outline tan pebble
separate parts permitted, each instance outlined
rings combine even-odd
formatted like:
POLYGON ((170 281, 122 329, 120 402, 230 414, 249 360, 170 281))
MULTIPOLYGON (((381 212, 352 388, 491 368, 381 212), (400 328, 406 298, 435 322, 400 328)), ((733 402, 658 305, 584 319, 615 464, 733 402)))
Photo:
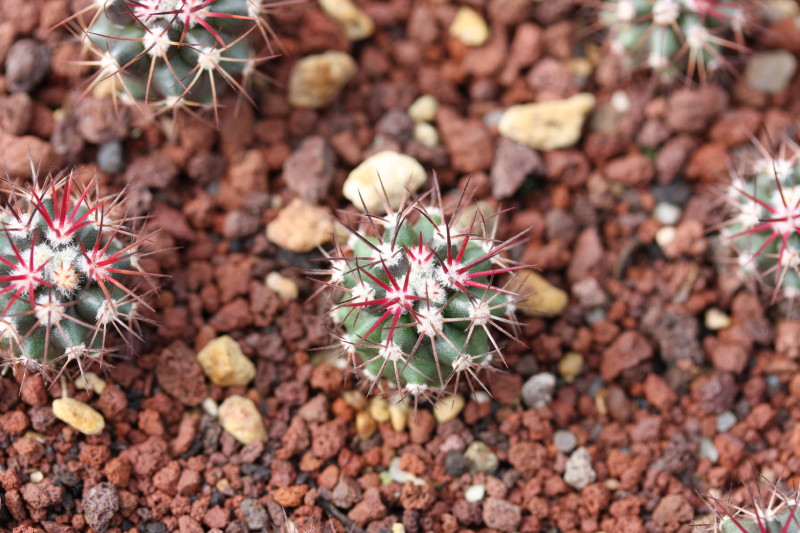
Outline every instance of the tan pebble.
POLYGON ((286 206, 281 209, 276 218, 267 225, 266 234, 268 240, 289 251, 300 253, 308 252, 331 240, 333 235, 333 224, 327 210, 321 207, 307 203, 299 198, 295 198, 286 206))
POLYGON ((435 148, 439 143, 439 134, 436 128, 432 125, 426 122, 419 122, 414 125, 413 134, 414 139, 423 145, 429 148, 435 148))
POLYGON ((395 522, 392 526, 391 531, 391 533, 404 533, 406 532, 406 528, 403 524, 399 522, 395 522))
POLYGON ((351 41, 357 41, 365 39, 369 37, 374 33, 375 27, 374 21, 363 11, 350 0, 320 0, 320 5, 325 13, 337 22, 342 28, 347 38, 351 41))
POLYGON ((379 396, 371 398, 368 409, 369 413, 376 422, 385 422, 389 421, 391 416, 389 411, 388 404, 385 398, 379 396))
POLYGON ((721 310, 718 308, 714 307, 707 310, 704 319, 704 324, 709 330, 716 331, 725 329, 731 326, 731 318, 721 310))
POLYGON ((440 423, 443 423, 457 418, 465 406, 465 398, 459 394, 455 394, 457 395, 444 397, 436 401, 433 411, 434 418, 440 423))
POLYGON ((392 151, 386 150, 377 153, 369 157, 351 171, 343 185, 343 195, 357 208, 361 210, 365 208, 373 214, 385 213, 384 205, 388 198, 388 203, 392 208, 397 209, 409 191, 414 192, 422 186, 427 179, 426 171, 418 161, 410 156, 392 151))
POLYGON ((581 372, 583 370, 584 362, 584 358, 582 354, 572 351, 574 352, 569 352, 562 357, 558 364, 559 375, 568 383, 572 383, 581 372))
POLYGON ((417 98, 408 109, 408 115, 416 122, 429 122, 434 121, 439 105, 437 100, 433 95, 425 94, 417 98))
POLYGON ((77 390, 87 390, 87 384, 89 389, 99 395, 107 388, 107 383, 95 373, 91 372, 86 372, 83 376, 77 377, 74 383, 77 390))
POLYGON ((513 284, 514 290, 523 297, 527 296, 519 305, 519 311, 528 316, 559 316, 567 306, 569 298, 566 292, 552 285, 548 281, 533 270, 523 270, 518 273, 518 277, 513 284))
POLYGON ((390 420, 394 431, 399 432, 405 431, 408 422, 409 410, 408 406, 404 403, 400 402, 401 403, 390 403, 389 408, 390 420))
POLYGON ((342 393, 342 397, 348 405, 357 411, 362 411, 367 409, 367 400, 363 393, 359 391, 355 390, 347 390, 342 393))
POLYGON ((52 404, 53 413, 58 419, 80 432, 87 435, 96 435, 102 432, 105 426, 105 421, 102 415, 97 411, 88 405, 72 398, 61 398, 53 401, 52 404))
POLYGON ((479 47, 485 44, 489 38, 489 28, 487 23, 483 16, 474 9, 468 6, 461 6, 457 12, 449 29, 449 34, 459 40, 466 45, 472 47, 479 47))
POLYGON ((222 428, 234 437, 239 442, 246 445, 255 440, 265 440, 267 435, 260 412, 256 406, 250 399, 237 395, 233 395, 224 400, 219 407, 219 421, 222 428))
POLYGON ((580 139, 585 118, 594 107, 596 99, 591 93, 580 93, 568 99, 510 106, 503 114, 498 124, 498 131, 503 136, 536 149, 546 151, 572 146, 580 139))
POLYGON ((356 415, 355 423, 357 435, 362 439, 368 439, 374 434, 377 429, 377 424, 371 415, 366 411, 359 411, 356 415))
POLYGON ((356 73, 358 66, 352 57, 346 53, 338 51, 328 51, 321 53, 304 57, 296 63, 290 75, 288 87, 288 98, 291 105, 296 108, 324 108, 334 101, 342 89, 356 73))
POLYGON ((295 301, 298 297, 299 291, 296 283, 290 278, 285 277, 276 272, 270 272, 265 279, 266 286, 273 292, 286 301, 295 301))
POLYGON ((255 366, 251 360, 244 355, 237 341, 227 335, 223 335, 209 342, 197 355, 197 359, 205 373, 214 384, 222 387, 237 386, 246 386, 255 377, 256 371, 255 366))

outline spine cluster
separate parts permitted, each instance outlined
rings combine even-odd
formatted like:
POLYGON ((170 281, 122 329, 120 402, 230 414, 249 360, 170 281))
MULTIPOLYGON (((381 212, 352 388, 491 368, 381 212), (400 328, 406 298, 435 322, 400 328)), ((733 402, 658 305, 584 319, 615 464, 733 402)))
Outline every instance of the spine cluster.
POLYGON ((97 199, 91 195, 92 185, 81 190, 72 174, 49 179, 39 187, 35 180, 25 188, 9 183, 3 183, 3 201, 0 213, 0 353, 9 365, 22 364, 24 368, 50 375, 57 370, 59 375, 73 360, 81 370, 93 362, 102 364, 107 351, 106 336, 111 329, 124 336, 136 333, 137 310, 144 304, 143 296, 131 288, 131 279, 148 276, 137 267, 138 249, 143 240, 134 238, 125 220, 113 220, 109 215, 121 197, 97 199))
POLYGON ((418 199, 399 210, 382 217, 366 214, 361 228, 348 228, 352 233, 348 246, 339 248, 331 259, 330 284, 334 289, 336 304, 331 313, 340 330, 341 345, 354 366, 372 380, 370 392, 384 379, 403 393, 430 398, 451 387, 457 388, 462 376, 468 383, 479 382, 479 370, 488 367, 495 356, 503 357, 497 333, 512 338, 516 322, 512 316, 518 296, 497 278, 523 267, 509 265, 500 257, 517 239, 499 242, 488 235, 486 220, 475 214, 465 229, 457 229, 454 221, 464 217, 460 208, 447 220, 441 206, 424 206, 418 199))

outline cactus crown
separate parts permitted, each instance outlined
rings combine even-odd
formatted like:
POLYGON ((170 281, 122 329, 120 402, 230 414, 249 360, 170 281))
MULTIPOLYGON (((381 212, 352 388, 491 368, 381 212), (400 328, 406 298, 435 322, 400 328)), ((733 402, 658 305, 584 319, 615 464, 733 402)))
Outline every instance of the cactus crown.
POLYGON ((371 393, 383 378, 406 394, 429 399, 450 387, 457 388, 462 376, 471 384, 479 381, 478 371, 488 367, 494 356, 503 358, 497 333, 513 338, 516 325, 513 314, 518 298, 508 285, 499 283, 497 277, 524 268, 510 265, 500 256, 524 234, 502 242, 495 240, 487 222, 477 209, 463 228, 457 221, 468 219, 461 201, 451 217, 446 216, 439 196, 435 205, 423 205, 423 197, 407 202, 396 212, 387 207, 388 214, 382 217, 366 213, 359 228, 349 228, 351 236, 346 246, 340 246, 329 260, 331 264, 329 285, 333 287, 337 303, 330 314, 340 328, 340 344, 354 368, 372 378, 371 393))
POLYGON ((85 42, 96 59, 90 62, 99 69, 91 87, 109 79, 115 80, 113 93, 128 101, 154 102, 161 111, 175 108, 212 107, 216 114, 218 93, 228 85, 249 99, 243 85, 255 72, 255 65, 274 56, 268 38, 271 31, 264 18, 265 6, 257 0, 95 0, 94 13, 90 23, 83 30, 85 42), (264 39, 269 51, 268 56, 257 57, 250 37, 257 33, 264 39))
POLYGON ((120 333, 137 336, 136 321, 138 308, 145 304, 142 295, 129 287, 125 280, 146 275, 138 268, 139 246, 145 239, 134 239, 125 219, 112 221, 110 214, 122 197, 98 199, 91 194, 95 181, 82 190, 71 173, 49 178, 40 187, 36 178, 24 188, 5 181, 0 217, 0 352, 7 365, 22 364, 24 369, 37 371, 49 378, 56 369, 59 376, 73 360, 81 371, 92 362, 103 364, 106 353, 106 335, 110 328, 120 333))
POLYGON ((701 529, 710 533, 800 533, 800 511, 798 507, 800 495, 796 491, 790 494, 783 491, 775 484, 770 483, 768 489, 770 493, 766 503, 761 494, 760 484, 755 493, 748 488, 751 501, 751 508, 746 508, 737 506, 712 498, 708 498, 715 508, 716 523, 707 525, 696 525, 701 529))
POLYGON ((612 52, 624 55, 632 66, 644 65, 670 79, 682 72, 690 79, 696 74, 703 82, 707 75, 725 64, 723 54, 725 48, 743 50, 743 34, 748 13, 747 2, 735 2, 727 0, 605 0, 601 12, 601 23, 609 28, 612 52))
POLYGON ((790 299, 800 295, 800 147, 787 143, 779 151, 778 156, 773 156, 759 144, 760 158, 747 164, 747 170, 734 176, 727 192, 727 200, 734 214, 723 232, 738 252, 738 262, 744 272, 756 277, 774 288, 773 300, 780 296, 790 299))

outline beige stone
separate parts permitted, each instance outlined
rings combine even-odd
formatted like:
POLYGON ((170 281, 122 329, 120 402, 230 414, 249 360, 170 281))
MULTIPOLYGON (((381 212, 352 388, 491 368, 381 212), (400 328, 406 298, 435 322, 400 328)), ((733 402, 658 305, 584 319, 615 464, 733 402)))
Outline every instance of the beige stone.
POLYGON ((283 276, 276 272, 270 272, 265 279, 266 286, 284 300, 289 301, 297 300, 299 294, 299 290, 296 283, 290 278, 283 276))
POLYGON ((362 10, 354 3, 350 0, 320 0, 320 5, 325 13, 339 24, 342 28, 347 38, 352 41, 359 41, 368 38, 374 33, 375 27, 374 21, 362 10))
POLYGON ((511 106, 505 111, 499 121, 498 128, 500 134, 512 140, 529 146, 535 149, 545 151, 573 146, 580 138, 583 125, 587 116, 595 106, 595 97, 589 93, 580 93, 567 99, 511 106))
POLYGON ((446 396, 441 398, 435 402, 433 412, 434 418, 440 423, 448 422, 458 417, 466 405, 466 401, 462 395, 458 394, 452 396, 446 396))
POLYGON ((288 101, 294 108, 324 108, 334 101, 344 87, 357 72, 357 64, 350 55, 339 51, 329 51, 319 54, 306 56, 298 61, 291 72, 288 87, 288 101))
POLYGON ((518 278, 512 284, 513 289, 525 299, 519 303, 519 311, 528 316, 557 316, 561 314, 568 304, 569 298, 566 292, 552 285, 548 281, 533 270, 523 270, 518 273, 518 278))
POLYGON ((394 210, 399 207, 408 190, 415 191, 425 183, 427 176, 425 170, 417 160, 410 156, 391 151, 382 151, 368 158, 350 172, 343 186, 343 194, 357 209, 364 209, 364 204, 370 213, 381 214, 385 212, 384 204, 386 200, 384 193, 388 196, 388 203, 394 210))
POLYGON ((256 369, 252 361, 244 355, 237 341, 226 334, 211 341, 203 347, 197 355, 197 359, 205 373, 214 384, 222 387, 237 386, 246 386, 255 377, 256 369))
POLYGON ((242 444, 246 445, 258 439, 265 440, 267 435, 260 412, 254 403, 250 399, 237 395, 227 397, 219 407, 219 420, 221 427, 242 444))
POLYGON ((459 40, 466 45, 472 47, 479 47, 483 45, 488 41, 490 34, 488 25, 483 16, 474 9, 468 6, 461 6, 457 12, 449 29, 449 34, 459 40))
POLYGON ((300 253, 311 251, 321 244, 331 241, 333 233, 333 224, 327 210, 321 207, 307 203, 299 198, 295 198, 279 212, 277 217, 267 225, 266 233, 268 240, 290 251, 300 253))
POLYGON ((52 409, 55 417, 80 432, 87 435, 96 435, 101 433, 105 426, 105 421, 102 415, 96 410, 87 404, 71 398, 56 399, 52 403, 52 409))

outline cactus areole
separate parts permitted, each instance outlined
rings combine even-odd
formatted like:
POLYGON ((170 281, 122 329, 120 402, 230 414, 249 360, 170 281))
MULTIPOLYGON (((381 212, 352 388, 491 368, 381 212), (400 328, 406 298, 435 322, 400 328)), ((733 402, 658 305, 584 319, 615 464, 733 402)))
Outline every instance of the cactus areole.
POLYGON ((502 357, 499 336, 513 337, 512 331, 517 324, 512 316, 518 296, 498 279, 523 267, 508 265, 500 255, 521 236, 500 243, 488 234, 486 220, 476 213, 463 229, 457 229, 453 221, 466 218, 460 208, 447 222, 440 207, 426 207, 418 200, 382 218, 367 214, 361 228, 353 229, 347 247, 340 247, 332 260, 330 283, 338 294, 332 316, 341 329, 341 345, 354 366, 372 380, 371 392, 383 378, 406 395, 433 397, 450 387, 457 387, 462 375, 469 383, 480 382, 478 370, 488 366, 494 357, 502 357))
POLYGON ((142 296, 133 290, 128 282, 134 277, 147 276, 137 268, 138 247, 143 241, 132 238, 124 220, 113 220, 109 214, 121 198, 96 199, 90 194, 92 185, 82 190, 70 174, 49 179, 39 186, 36 178, 24 188, 7 182, 1 183, 3 201, 0 210, 0 343, 0 353, 7 364, 23 364, 25 369, 39 371, 49 377, 54 371, 62 372, 74 360, 81 371, 90 362, 102 363, 107 350, 106 335, 109 330, 135 335, 137 310, 143 303, 142 296))
POLYGON ((85 40, 96 57, 94 63, 99 69, 95 84, 111 77, 118 81, 116 88, 123 98, 155 103, 169 109, 179 104, 192 106, 215 105, 220 91, 229 86, 243 93, 244 86, 238 80, 253 75, 257 63, 269 57, 256 58, 250 36, 260 35, 268 45, 267 36, 270 31, 264 18, 262 4, 255 0, 97 0, 97 9, 85 33, 85 40))

